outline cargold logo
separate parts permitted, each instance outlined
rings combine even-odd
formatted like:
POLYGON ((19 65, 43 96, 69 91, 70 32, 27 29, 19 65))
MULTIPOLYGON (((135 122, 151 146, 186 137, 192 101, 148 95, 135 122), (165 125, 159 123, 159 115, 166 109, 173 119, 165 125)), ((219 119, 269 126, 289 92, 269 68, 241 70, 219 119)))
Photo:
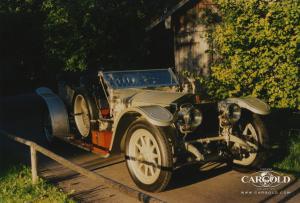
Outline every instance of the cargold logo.
POLYGON ((291 179, 290 177, 286 175, 282 175, 278 173, 271 170, 264 170, 262 171, 256 172, 256 173, 250 176, 243 176, 241 179, 242 182, 245 183, 251 184, 256 187, 265 188, 271 187, 273 188, 279 186, 279 185, 288 183, 292 180, 291 179))

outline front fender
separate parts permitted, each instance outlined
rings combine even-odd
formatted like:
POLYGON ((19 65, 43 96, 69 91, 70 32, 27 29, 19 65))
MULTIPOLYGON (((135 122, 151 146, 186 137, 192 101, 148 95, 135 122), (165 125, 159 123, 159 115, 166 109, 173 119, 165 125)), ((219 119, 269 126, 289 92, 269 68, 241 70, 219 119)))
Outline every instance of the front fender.
POLYGON ((173 122, 173 115, 165 108, 157 105, 153 105, 151 106, 131 107, 122 112, 115 121, 114 124, 114 128, 112 137, 112 141, 110 146, 110 150, 117 152, 123 151, 124 147, 125 135, 128 128, 131 123, 135 120, 137 116, 141 116, 145 118, 147 121, 153 125, 158 126, 170 126, 173 122))
POLYGON ((225 100, 229 103, 234 103, 238 105, 242 108, 248 109, 250 111, 254 113, 262 115, 266 115, 270 113, 270 106, 261 100, 254 97, 246 97, 242 98, 229 98, 225 100))
POLYGON ((156 126, 168 126, 172 123, 173 119, 173 115, 165 108, 157 105, 151 105, 153 106, 149 106, 133 107, 129 108, 122 112, 118 120, 124 115, 130 112, 135 112, 139 114, 145 118, 148 122, 156 126))

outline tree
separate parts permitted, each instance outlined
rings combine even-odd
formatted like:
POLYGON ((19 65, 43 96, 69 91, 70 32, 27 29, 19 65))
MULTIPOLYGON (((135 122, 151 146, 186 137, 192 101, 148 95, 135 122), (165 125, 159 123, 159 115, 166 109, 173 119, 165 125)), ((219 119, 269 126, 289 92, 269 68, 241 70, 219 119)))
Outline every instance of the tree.
POLYGON ((1 72, 0 77, 1 87, 14 87, 18 89, 28 86, 27 82, 31 80, 32 86, 55 84, 55 76, 58 71, 81 71, 89 69, 98 69, 102 67, 116 68, 125 67, 140 67, 145 65, 143 60, 147 53, 146 47, 143 45, 145 38, 144 29, 149 22, 150 17, 157 16, 161 14, 164 7, 177 0, 164 0, 160 1, 142 0, 131 1, 125 0, 109 0, 105 1, 93 0, 13 0, 0 0, 0 18, 1 26, 0 30, 1 54, 0 59, 1 72))

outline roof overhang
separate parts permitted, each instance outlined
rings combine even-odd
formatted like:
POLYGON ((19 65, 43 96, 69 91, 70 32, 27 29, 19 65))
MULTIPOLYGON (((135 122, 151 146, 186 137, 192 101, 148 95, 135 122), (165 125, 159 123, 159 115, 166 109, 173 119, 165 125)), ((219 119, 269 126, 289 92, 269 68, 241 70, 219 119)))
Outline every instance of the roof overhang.
POLYGON ((169 26, 170 25, 171 17, 173 14, 179 10, 189 2, 197 1, 199 0, 182 0, 168 11, 166 12, 160 17, 153 21, 150 25, 145 28, 146 32, 150 31, 151 30, 158 25, 163 22, 167 20, 167 26, 169 26))

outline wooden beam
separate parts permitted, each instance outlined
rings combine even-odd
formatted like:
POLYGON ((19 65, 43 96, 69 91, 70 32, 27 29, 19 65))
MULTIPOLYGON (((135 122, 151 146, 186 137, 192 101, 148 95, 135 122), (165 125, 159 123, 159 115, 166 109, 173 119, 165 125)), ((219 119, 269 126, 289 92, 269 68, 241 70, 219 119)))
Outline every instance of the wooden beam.
POLYGON ((37 164, 37 159, 35 145, 31 145, 30 147, 31 161, 31 166, 32 178, 32 182, 33 184, 37 184, 38 182, 37 164))
POLYGON ((160 17, 154 21, 147 27, 146 27, 145 31, 147 32, 154 28, 155 27, 163 21, 168 17, 170 16, 182 7, 187 3, 191 1, 189 0, 182 0, 168 11, 165 13, 160 17))

